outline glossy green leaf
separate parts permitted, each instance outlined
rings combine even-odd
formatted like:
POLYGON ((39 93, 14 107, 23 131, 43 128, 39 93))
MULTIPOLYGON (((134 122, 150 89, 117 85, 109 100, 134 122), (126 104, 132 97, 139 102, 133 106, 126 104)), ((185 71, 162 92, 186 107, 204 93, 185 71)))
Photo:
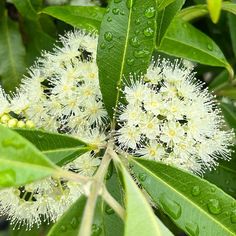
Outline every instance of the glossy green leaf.
MULTIPOLYGON (((104 202, 103 202, 102 208, 103 206, 103 220, 104 220, 103 224, 105 235, 110 236, 108 235, 117 236, 123 236, 124 234, 124 224, 120 217, 116 214, 112 208, 104 202)), ((112 163, 106 177, 106 186, 109 193, 122 205, 123 205, 123 190, 116 171, 112 163)))
POLYGON ((161 11, 162 10, 175 1, 176 0, 157 0, 157 3, 158 11, 161 11))
POLYGON ((130 164, 134 165, 132 169, 140 181, 143 187, 149 194, 157 205, 183 230, 190 235, 216 235, 233 236, 236 232, 235 216, 236 206, 236 200, 231 197, 215 186, 204 180, 196 176, 171 166, 156 162, 140 159, 133 159, 130 164))
POLYGON ((19 83, 21 77, 25 71, 25 49, 22 42, 21 36, 19 30, 18 23, 14 22, 8 18, 6 9, 0 17, 0 62, 1 60, 0 67, 0 82, 4 88, 8 91, 13 90, 19 83))
POLYGON ((125 189, 125 200, 126 212, 125 227, 125 231, 124 236, 135 236, 139 235, 146 236, 168 236, 172 234, 161 222, 154 214, 149 204, 145 198, 143 194, 139 189, 134 181, 127 171, 122 166, 122 172, 125 189))
MULTIPOLYGON (((208 14, 208 9, 206 4, 198 4, 200 5, 196 5, 188 7, 187 7, 181 10, 178 14, 178 16, 182 19, 186 21, 190 21, 197 18, 202 17, 208 14)), ((236 5, 235 3, 227 2, 222 2, 222 10, 227 11, 233 14, 236 14, 236 5)))
POLYGON ((208 86, 208 89, 211 90, 215 91, 219 90, 224 87, 228 85, 229 83, 229 76, 227 70, 224 70, 216 76, 210 83, 208 86))
POLYGON ((56 167, 37 149, 28 141, 15 132, 11 130, 0 125, 0 183, 0 187, 19 186, 51 175, 56 171, 56 167))
POLYGON ((89 30, 98 30, 100 27, 101 22, 103 17, 105 13, 105 9, 100 7, 96 7, 72 6, 50 6, 44 9, 39 13, 43 13, 65 22, 77 28, 79 28, 89 30))
MULTIPOLYGON (((233 50, 234 54, 235 58, 236 56, 236 29, 235 31, 236 27, 236 15, 235 15, 231 14, 228 14, 228 22, 230 33, 232 45, 233 50)), ((236 4, 234 4, 235 8, 235 14, 236 14, 236 4)))
POLYGON ((228 104, 221 102, 220 107, 221 109, 225 119, 229 126, 230 127, 235 129, 236 132, 236 110, 234 106, 232 105, 234 104, 228 104))
POLYGON ((219 19, 221 10, 222 2, 222 0, 207 0, 207 4, 210 15, 211 18, 214 23, 217 23, 219 19))
POLYGON ((81 196, 62 216, 53 226, 47 235, 48 236, 77 236, 79 231, 80 224, 82 220, 84 208, 85 208, 86 201, 86 197, 82 196, 81 196))
POLYGON ((129 75, 134 72, 138 75, 145 72, 150 62, 155 43, 156 21, 156 0, 136 0, 122 1, 112 0, 106 14, 102 21, 98 47, 98 54, 97 61, 99 69, 99 77, 101 90, 106 108, 111 118, 113 118, 114 109, 117 105, 121 96, 120 88, 124 85, 124 77, 127 81, 129 75))
POLYGON ((159 46, 164 35, 165 35, 166 31, 168 28, 175 15, 179 12, 183 5, 185 1, 186 0, 176 0, 164 9, 163 10, 158 12, 157 17, 157 35, 156 42, 157 46, 159 46))
POLYGON ((179 18, 175 18, 172 22, 165 36, 162 41, 161 45, 156 49, 167 54, 187 59, 193 61, 199 62, 199 63, 213 66, 226 67, 231 73, 232 69, 225 58, 223 53, 213 40, 203 33, 188 23, 184 21, 179 18))
POLYGON ((216 169, 217 170, 209 171, 204 174, 204 178, 214 184, 221 188, 221 189, 235 198, 236 198, 236 156, 235 151, 232 155, 232 160, 228 161, 221 161, 216 169))
POLYGON ((81 155, 87 152, 92 150, 92 147, 80 140, 70 136, 55 133, 51 133, 39 130, 21 129, 15 129, 16 133, 17 132, 32 143, 33 144, 45 155, 53 162, 60 166, 64 165, 72 161, 81 155))

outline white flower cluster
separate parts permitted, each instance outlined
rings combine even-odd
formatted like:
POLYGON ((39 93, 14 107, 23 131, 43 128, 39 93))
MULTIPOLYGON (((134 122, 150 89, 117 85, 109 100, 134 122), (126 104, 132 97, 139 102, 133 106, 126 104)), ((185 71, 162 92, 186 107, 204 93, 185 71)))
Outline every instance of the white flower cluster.
POLYGON ((146 75, 138 80, 131 77, 127 85, 124 90, 124 95, 127 102, 126 106, 121 105, 119 109, 119 118, 120 128, 117 132, 117 140, 121 148, 137 156, 153 160, 159 161, 179 167, 195 173, 203 173, 205 169, 210 169, 215 167, 219 158, 230 159, 230 149, 234 136, 233 131, 225 131, 221 129, 224 123, 213 97, 206 89, 203 89, 203 84, 196 81, 192 72, 192 68, 181 66, 180 62, 171 63, 167 60, 163 60, 162 62, 158 61, 150 66, 146 75))
MULTIPOLYGON (((99 87, 98 72, 97 66, 95 61, 97 46, 97 36, 94 34, 88 34, 77 31, 68 33, 66 36, 59 38, 62 45, 54 48, 53 52, 44 52, 42 57, 38 59, 36 63, 29 71, 28 76, 23 79, 21 85, 15 93, 8 97, 1 88, 0 91, 0 122, 8 127, 31 128, 35 127, 49 131, 64 133, 69 133, 82 140, 94 145, 96 150, 84 154, 62 168, 87 176, 92 176, 96 170, 100 163, 100 159, 96 154, 98 148, 106 142, 105 127, 107 120, 107 114, 103 106, 101 94, 99 87)), ((0 190, 0 214, 7 215, 12 224, 17 228, 25 224, 29 230, 35 224, 39 225, 42 220, 55 222, 81 194, 82 189, 79 183, 52 178, 47 179, 18 188, 12 188, 0 190)))

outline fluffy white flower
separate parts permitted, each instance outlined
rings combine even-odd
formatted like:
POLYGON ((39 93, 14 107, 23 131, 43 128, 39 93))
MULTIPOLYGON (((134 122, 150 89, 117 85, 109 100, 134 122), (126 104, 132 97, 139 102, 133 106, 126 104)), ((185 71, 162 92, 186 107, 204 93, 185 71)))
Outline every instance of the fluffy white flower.
POLYGON ((202 84, 196 81, 190 67, 181 66, 181 63, 177 61, 171 63, 167 60, 159 61, 148 67, 147 74, 135 81, 132 76, 124 89, 124 95, 127 105, 118 107, 118 118, 120 128, 116 131, 118 145, 124 150, 133 153, 137 156, 160 161, 197 173, 202 173, 206 169, 210 169, 216 167, 218 158, 229 159, 230 155, 230 149, 234 136, 232 131, 224 131, 224 123, 213 97, 207 90, 202 88, 202 84))
POLYGON ((9 102, 5 93, 1 88, 0 86, 0 117, 4 114, 9 112, 9 102))

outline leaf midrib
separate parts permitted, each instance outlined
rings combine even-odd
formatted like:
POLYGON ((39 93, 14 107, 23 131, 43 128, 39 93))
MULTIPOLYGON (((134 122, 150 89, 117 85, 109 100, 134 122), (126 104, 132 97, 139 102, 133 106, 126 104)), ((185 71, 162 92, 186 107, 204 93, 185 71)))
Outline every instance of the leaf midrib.
POLYGON ((72 151, 74 152, 82 150, 88 150, 88 151, 92 149, 88 147, 80 147, 82 148, 78 147, 74 147, 72 148, 64 148, 52 149, 46 150, 41 152, 45 154, 50 153, 59 152, 63 152, 72 151))
POLYGON ((222 226, 220 227, 224 229, 228 232, 233 235, 234 235, 234 232, 229 230, 228 228, 223 225, 213 217, 210 217, 212 216, 208 214, 200 207, 194 202, 189 200, 190 199, 186 197, 186 196, 179 192, 174 188, 166 182, 159 177, 153 173, 151 171, 141 164, 132 159, 136 164, 137 165, 144 169, 151 175, 155 178, 156 178, 165 185, 167 186, 177 194, 177 195, 182 196, 182 198, 186 199, 186 201, 190 203, 190 205, 194 206, 200 210, 205 215, 209 218, 213 220, 212 221, 216 222, 217 225, 222 226))
MULTIPOLYGON (((121 66, 119 77, 118 84, 117 82, 117 87, 120 88, 123 75, 123 72, 125 63, 126 53, 128 46, 128 41, 130 33, 130 29, 132 14, 132 7, 130 7, 129 11, 129 15, 127 27, 127 31, 126 36, 124 48, 122 61, 121 66)), ((119 100, 120 93, 120 89, 117 89, 117 93, 115 107, 113 108, 115 108, 113 116, 113 123, 115 123, 116 119, 116 110, 119 100)), ((133 1, 135 0, 131 0, 131 5, 133 5, 133 1)))

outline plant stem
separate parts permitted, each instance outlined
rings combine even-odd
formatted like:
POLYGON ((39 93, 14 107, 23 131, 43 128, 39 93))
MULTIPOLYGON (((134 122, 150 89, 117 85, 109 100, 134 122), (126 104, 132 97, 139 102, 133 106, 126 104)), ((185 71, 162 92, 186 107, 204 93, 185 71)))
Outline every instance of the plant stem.
POLYGON ((111 160, 110 151, 113 147, 113 142, 109 141, 106 151, 102 159, 101 165, 99 167, 93 179, 95 179, 94 180, 90 188, 90 193, 87 200, 83 216, 79 233, 79 236, 90 236, 91 234, 92 225, 93 221, 94 213, 98 196, 99 196, 101 189, 103 185, 103 181, 109 165, 111 160))
POLYGON ((102 196, 107 203, 117 214, 117 216, 118 214, 123 221, 125 218, 125 211, 123 207, 119 204, 107 190, 105 187, 104 187, 102 196))

